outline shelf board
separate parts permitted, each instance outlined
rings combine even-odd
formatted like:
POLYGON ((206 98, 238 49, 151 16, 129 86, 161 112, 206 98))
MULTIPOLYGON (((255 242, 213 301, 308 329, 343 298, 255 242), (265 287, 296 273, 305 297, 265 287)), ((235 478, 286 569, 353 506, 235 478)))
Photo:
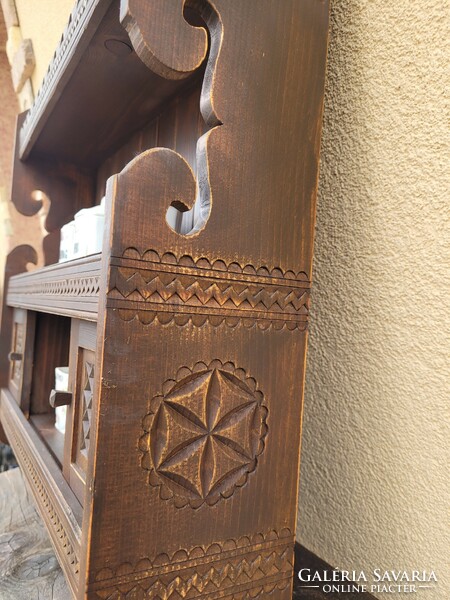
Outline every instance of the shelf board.
POLYGON ((130 40, 119 19, 119 0, 78 0, 36 98, 23 123, 19 137, 20 157, 23 161, 31 155, 50 157, 87 167, 96 167, 122 144, 135 131, 139 129, 157 113, 160 106, 183 87, 189 79, 176 81, 163 79, 150 71, 139 58, 132 48, 130 40))
POLYGON ((101 254, 97 254, 64 263, 60 263, 11 277, 9 281, 6 301, 8 306, 94 321, 97 321, 100 284, 101 262, 101 254))
POLYGON ((29 419, 30 422, 43 440, 49 449, 59 466, 61 467, 63 462, 64 448, 64 436, 55 426, 55 416, 53 412, 49 414, 31 415, 29 419))

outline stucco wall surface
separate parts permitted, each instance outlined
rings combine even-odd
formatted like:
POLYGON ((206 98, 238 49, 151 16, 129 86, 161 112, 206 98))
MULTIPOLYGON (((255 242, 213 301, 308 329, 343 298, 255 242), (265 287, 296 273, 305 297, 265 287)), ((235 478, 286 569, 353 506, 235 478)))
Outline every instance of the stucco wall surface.
POLYGON ((71 12, 75 4, 75 0, 15 0, 21 31, 22 39, 31 38, 36 61, 36 65, 31 78, 34 93, 37 93, 62 34, 67 24, 71 12))
POLYGON ((448 113, 450 5, 442 0, 395 0, 333 0, 315 249, 314 284, 304 419, 298 537, 303 544, 335 567, 355 569, 434 569, 440 581, 437 586, 414 595, 418 600, 450 598, 449 463, 450 251, 449 191, 450 187, 448 113))

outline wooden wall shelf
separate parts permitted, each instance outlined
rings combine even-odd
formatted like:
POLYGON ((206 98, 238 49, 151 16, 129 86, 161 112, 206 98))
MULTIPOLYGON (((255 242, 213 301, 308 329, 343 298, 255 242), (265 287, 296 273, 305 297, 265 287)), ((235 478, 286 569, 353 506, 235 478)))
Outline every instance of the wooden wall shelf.
POLYGON ((74 597, 78 600, 251 600, 291 600, 305 359, 312 273, 313 239, 329 14, 329 0, 78 0, 34 106, 18 120, 12 192, 13 204, 25 215, 34 215, 47 203, 45 250, 46 267, 26 273, 27 264, 36 262, 36 253, 29 246, 19 246, 8 256, 0 337, 0 416, 3 429, 29 482, 74 597), (60 229, 80 209, 97 205, 105 197, 105 227, 102 253, 56 265, 60 229), (55 368, 68 366, 68 390, 57 398, 68 406, 64 436, 54 429, 55 368))

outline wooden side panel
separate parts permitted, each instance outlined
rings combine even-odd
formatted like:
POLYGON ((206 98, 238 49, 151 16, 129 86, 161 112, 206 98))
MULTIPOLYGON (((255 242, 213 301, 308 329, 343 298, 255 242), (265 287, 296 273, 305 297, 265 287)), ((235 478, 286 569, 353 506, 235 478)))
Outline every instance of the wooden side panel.
MULTIPOLYGON (((95 463, 89 467, 84 542, 89 545, 83 593, 90 599, 215 598, 242 600, 249 598, 287 600, 291 597, 304 369, 328 21, 328 3, 314 0, 276 2, 272 0, 211 0, 191 3, 207 24, 211 41, 200 103, 202 114, 209 129, 197 142, 196 172, 177 151, 160 148, 145 151, 109 182, 107 192, 107 231, 103 254, 110 267, 101 286, 94 425, 95 463), (165 222, 166 210, 181 205, 198 208, 192 230, 181 236, 165 222)), ((160 3, 135 1, 134 28, 151 28, 142 59, 153 69, 160 62, 172 72, 178 57, 167 57, 162 43, 176 47, 180 3, 169 3, 163 25, 165 40, 157 38, 158 22, 147 18, 160 3), (153 47, 151 62, 145 53, 153 47), (167 28, 169 13, 174 26, 167 28)), ((174 142, 169 124, 164 128, 172 146, 174 142)))

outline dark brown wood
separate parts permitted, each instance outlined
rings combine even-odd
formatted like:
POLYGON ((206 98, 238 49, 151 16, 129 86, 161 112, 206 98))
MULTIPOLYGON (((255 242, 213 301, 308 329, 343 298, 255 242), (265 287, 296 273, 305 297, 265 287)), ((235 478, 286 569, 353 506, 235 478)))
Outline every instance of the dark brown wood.
POLYGON ((160 113, 140 130, 131 135, 127 141, 111 156, 101 164, 97 172, 97 204, 106 193, 106 182, 109 177, 119 172, 133 159, 145 150, 158 147, 168 147, 179 153, 189 164, 195 173, 197 172, 197 162, 196 149, 198 140, 208 129, 201 114, 200 109, 201 81, 195 81, 171 101, 162 107, 160 113))
MULTIPOLYGON (((52 549, 45 525, 37 514, 20 469, 13 469, 0 475, 0 531, 10 536, 12 548, 3 561, 9 568, 1 574, 0 591, 5 600, 27 600, 39 592, 39 600, 58 600, 69 597, 70 592, 52 549), (18 538, 23 541, 24 535, 27 535, 26 544, 18 549, 14 541, 18 538), (22 569, 25 562, 28 568, 22 569)), ((298 573, 300 569, 309 569, 311 573, 327 571, 332 572, 333 567, 296 542, 295 547, 295 559, 293 600, 374 600, 373 595, 366 593, 325 593, 319 588, 301 588, 298 573)))
POLYGON ((72 401, 72 393, 67 391, 61 391, 52 389, 50 393, 49 402, 50 406, 54 408, 62 406, 68 406, 72 401))
POLYGON ((64 435, 55 428, 55 418, 53 413, 48 414, 32 415, 29 420, 30 422, 43 440, 52 454, 52 455, 57 462, 60 468, 62 467, 64 452, 64 435))
POLYGON ((181 18, 185 2, 181 0, 155 0, 150 3, 144 3, 140 0, 123 0, 121 4, 121 21, 128 33, 137 54, 152 72, 156 73, 167 79, 182 79, 199 69, 206 56, 208 48, 207 32, 203 28, 190 26, 187 21, 181 18))
POLYGON ((63 473, 82 504, 84 504, 87 464, 90 445, 90 431, 93 408, 93 382, 95 362, 95 352, 97 340, 97 333, 96 324, 73 319, 71 329, 69 383, 73 400, 67 414, 66 426, 63 473))
MULTIPOLYGON (((65 546, 55 546, 77 600, 224 599, 291 600, 303 386, 311 278, 313 238, 328 25, 328 2, 315 0, 191 0, 184 18, 182 0, 125 0, 119 1, 79 0, 41 93, 20 130, 22 162, 15 167, 24 210, 30 210, 29 193, 37 181, 48 182, 57 230, 76 205, 98 203, 106 192, 105 238, 101 255, 15 277, 9 283, 7 304, 37 313, 30 412, 34 428, 27 423, 7 390, 2 392, 1 413, 13 446, 25 464, 29 454, 53 461, 41 488, 70 489, 83 517, 79 542, 70 541, 78 568, 70 567, 65 546), (63 453, 55 447, 52 409, 48 401, 56 367, 69 364, 69 404, 63 453), (74 168, 72 195, 56 197, 65 172, 74 168)), ((58 517, 63 536, 67 523, 58 517)))
POLYGON ((33 365, 33 373, 30 402, 30 415, 51 413, 54 419, 54 412, 49 403, 49 395, 55 384, 55 368, 68 365, 70 336, 70 319, 44 313, 36 313, 36 327, 33 365))
MULTIPOLYGON (((119 0, 79 0, 75 6, 71 22, 62 39, 61 46, 71 48, 71 52, 57 52, 36 101, 27 116, 20 133, 20 159, 31 156, 56 157, 68 163, 83 165, 89 168, 96 167, 123 144, 130 134, 140 129, 159 111, 162 104, 185 86, 185 79, 169 80, 161 77, 160 73, 150 71, 132 48, 129 37, 119 21, 119 0), (110 51, 115 47, 112 41, 128 49, 129 53, 110 51)), ((205 33, 181 22, 180 30, 186 28, 187 32, 181 40, 189 39, 189 31, 193 30, 194 36, 204 41, 205 33)), ((178 1, 181 15, 181 0, 178 1)))
POLYGON ((65 263, 56 264, 11 278, 6 297, 7 306, 71 317, 77 317, 89 320, 96 320, 98 316, 98 300, 100 285, 101 255, 93 255, 65 263))
POLYGON ((29 216, 36 215, 45 205, 46 215, 44 225, 48 235, 42 240, 46 265, 59 261, 59 232, 62 226, 73 219, 74 214, 83 208, 92 206, 95 202, 94 176, 91 172, 62 160, 61 155, 57 155, 53 158, 45 157, 34 157, 26 162, 22 161, 19 156, 19 138, 22 125, 26 117, 26 113, 18 115, 11 197, 12 201, 18 211, 24 215, 29 216))

